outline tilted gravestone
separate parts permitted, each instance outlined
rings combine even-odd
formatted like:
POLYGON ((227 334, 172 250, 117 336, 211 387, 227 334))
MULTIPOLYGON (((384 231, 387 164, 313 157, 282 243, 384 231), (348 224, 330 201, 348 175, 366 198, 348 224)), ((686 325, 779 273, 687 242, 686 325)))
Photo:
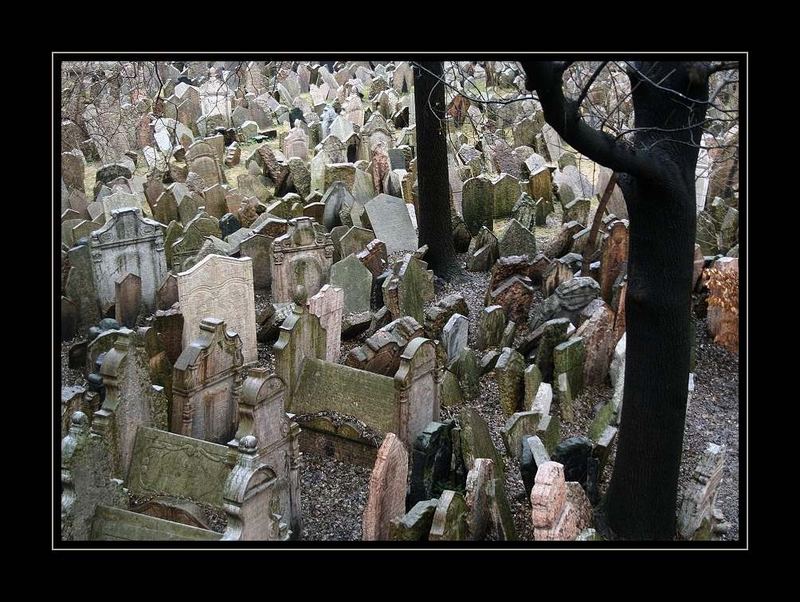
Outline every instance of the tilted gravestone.
POLYGON ((403 199, 384 194, 380 194, 367 203, 365 207, 371 225, 376 237, 385 243, 389 254, 405 251, 415 251, 418 247, 418 238, 403 199))
POLYGON ((395 434, 390 432, 386 436, 378 452, 376 462, 370 477, 367 503, 363 514, 362 529, 362 537, 364 541, 389 540, 389 526, 391 519, 402 516, 405 512, 405 503, 408 468, 408 454, 403 444, 395 434))

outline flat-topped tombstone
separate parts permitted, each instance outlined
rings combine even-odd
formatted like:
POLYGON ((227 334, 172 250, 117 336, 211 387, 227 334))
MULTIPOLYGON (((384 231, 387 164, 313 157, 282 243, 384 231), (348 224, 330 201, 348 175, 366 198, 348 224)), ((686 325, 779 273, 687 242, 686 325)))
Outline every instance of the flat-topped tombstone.
POLYGON ((346 313, 357 313, 369 310, 373 278, 371 273, 354 255, 350 254, 340 261, 335 263, 331 268, 330 275, 331 284, 341 288, 344 292, 344 308, 346 313))
POLYGON ((312 296, 318 292, 322 286, 329 281, 334 246, 330 235, 314 227, 314 222, 308 217, 300 217, 289 220, 286 234, 278 237, 272 244, 272 284, 273 302, 279 303, 291 301, 298 286, 303 286, 307 295, 312 296))
POLYGON ((254 287, 252 263, 251 258, 237 258, 209 255, 189 270, 178 274, 178 292, 181 311, 184 317, 183 348, 188 347, 197 334, 201 320, 210 317, 224 320, 228 329, 239 335, 242 342, 242 351, 245 363, 257 361, 254 287))
POLYGON ((418 247, 418 238, 410 218, 405 202, 400 198, 384 194, 380 194, 366 204, 366 211, 376 237, 385 243, 389 254, 405 251, 415 251, 418 247))
POLYGON ((142 297, 141 280, 137 275, 126 272, 115 280, 115 319, 121 324, 129 328, 134 327, 141 308, 142 297))
POLYGON ((403 444, 395 434, 390 432, 385 437, 378 451, 376 462, 370 477, 367 503, 363 514, 362 529, 364 541, 388 540, 390 520, 405 515, 405 503, 408 468, 408 454, 403 444))
POLYGON ((91 233, 90 244, 94 279, 100 303, 104 307, 113 303, 116 297, 115 282, 121 272, 136 274, 141 280, 141 294, 143 306, 150 311, 155 310, 155 292, 167 272, 164 248, 164 238, 162 224, 143 217, 140 211, 135 209, 119 210, 102 228, 91 233))

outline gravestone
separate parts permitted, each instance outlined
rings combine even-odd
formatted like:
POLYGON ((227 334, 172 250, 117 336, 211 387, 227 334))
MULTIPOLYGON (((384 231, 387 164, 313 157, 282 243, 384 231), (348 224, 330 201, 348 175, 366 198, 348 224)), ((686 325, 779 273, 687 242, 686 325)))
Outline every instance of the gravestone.
POLYGON ((504 217, 510 215, 517 200, 520 195, 520 184, 517 178, 507 173, 503 173, 500 177, 493 185, 493 213, 494 217, 504 217))
POLYGON ((170 431, 190 437, 217 443, 227 443, 234 435, 238 421, 238 400, 241 381, 240 370, 243 364, 242 343, 239 335, 226 329, 225 320, 207 316, 200 321, 198 330, 186 328, 197 333, 189 344, 185 346, 174 365, 170 431))
POLYGON ((326 334, 326 359, 330 362, 337 362, 340 354, 341 338, 341 324, 344 307, 344 291, 340 288, 325 284, 316 294, 308 299, 309 312, 318 317, 320 323, 326 334))
POLYGON ((154 388, 150 380, 147 354, 144 348, 144 338, 132 330, 123 328, 118 331, 112 348, 106 353, 99 370, 105 389, 105 398, 100 409, 93 416, 92 430, 111 440, 112 474, 118 478, 126 478, 132 457, 135 434, 139 427, 152 427, 166 430, 168 423, 168 402, 160 387, 154 388))
POLYGON ((252 261, 250 258, 234 258, 217 255, 209 255, 189 270, 178 274, 178 292, 180 307, 184 320, 182 340, 184 349, 191 343, 198 333, 199 326, 202 320, 209 317, 223 320, 229 330, 239 335, 241 339, 244 363, 257 361, 255 313, 255 304, 252 261))
POLYGON ((501 257, 516 256, 526 256, 533 260, 537 253, 536 246, 536 239, 533 233, 515 219, 511 219, 498 240, 499 253, 501 257))
POLYGON ((493 225, 493 184, 486 176, 481 175, 476 177, 467 179, 464 183, 462 190, 462 204, 464 221, 468 229, 473 236, 477 235, 483 226, 492 231, 493 225))
POLYGON ((390 311, 395 319, 404 316, 411 316, 420 323, 424 322, 424 313, 425 305, 434 297, 433 272, 427 269, 427 263, 408 253, 402 259, 394 263, 391 268, 391 274, 387 277, 382 286, 384 304, 390 311))
POLYGON ((504 330, 506 325, 506 317, 504 309, 499 305, 493 305, 483 309, 479 318, 477 338, 477 349, 482 350, 499 345, 504 330))
POLYGON ((378 451, 376 462, 370 477, 367 503, 363 514, 362 531, 364 541, 389 540, 389 524, 392 519, 400 517, 405 513, 405 499, 408 470, 408 454, 403 444, 394 433, 387 433, 378 451))
POLYGON ((330 281, 333 286, 340 287, 344 292, 344 307, 345 313, 357 313, 369 310, 373 278, 370 272, 352 253, 332 266, 330 272, 330 281))
POLYGON ((415 251, 418 247, 418 241, 416 232, 412 223, 405 203, 402 199, 384 194, 380 194, 367 202, 365 207, 368 218, 376 237, 385 243, 389 254, 405 251, 415 251))
POLYGON ((275 239, 269 236, 253 233, 252 235, 242 240, 239 246, 240 257, 248 257, 252 260, 253 272, 253 282, 255 290, 267 290, 271 285, 272 280, 271 269, 271 264, 272 244, 275 239))
POLYGON ((438 422, 430 422, 416 438, 412 450, 412 467, 409 493, 406 499, 406 506, 438 496, 451 483, 451 469, 453 449, 451 436, 454 424, 451 420, 444 423, 438 422))
POLYGON ((468 346, 469 322, 466 317, 455 312, 449 319, 442 331, 441 339, 447 354, 447 366, 450 367, 458 358, 464 348, 468 346))
POLYGON ((70 268, 66 280, 64 288, 66 296, 75 304, 77 318, 76 331, 83 334, 88 327, 97 323, 101 317, 96 286, 94 282, 92 257, 90 248, 88 244, 81 244, 71 248, 68 252, 70 268))
POLYGON ((600 267, 600 279, 601 296, 607 303, 611 303, 612 297, 612 286, 621 273, 625 271, 628 259, 629 236, 627 223, 623 220, 617 220, 608 225, 609 236, 602 241, 602 255, 600 267))
POLYGON ((334 246, 330 235, 315 228, 312 219, 305 217, 289 219, 287 233, 276 238, 272 244, 272 258, 271 262, 273 302, 278 303, 291 301, 298 286, 303 286, 307 295, 314 296, 324 284, 328 283, 333 257, 334 246))
POLYGON ((124 273, 115 280, 115 318, 117 322, 129 328, 134 327, 142 305, 142 286, 141 279, 134 274, 124 273))
POLYGON ((616 342, 613 326, 614 320, 614 313, 605 302, 600 302, 587 320, 579 326, 575 335, 583 338, 585 342, 584 378, 584 385, 600 385, 605 381, 616 342))
POLYGON ((490 269, 497 260, 499 253, 498 241, 495 235, 487 227, 482 226, 478 232, 471 240, 467 252, 466 268, 470 271, 486 271, 490 269))
POLYGON ((524 378, 525 362, 523 356, 513 349, 506 347, 502 351, 495 366, 495 372, 499 390, 499 397, 500 405, 506 415, 510 416, 521 409, 524 397, 524 378))
POLYGON ((720 530, 718 523, 723 521, 721 514, 715 506, 719 487, 722 479, 726 450, 725 446, 709 443, 682 494, 681 503, 678 513, 678 531, 681 537, 686 540, 707 540, 715 538, 720 530))
POLYGON ((506 422, 500 433, 508 454, 517 460, 521 460, 523 452, 523 445, 528 436, 533 436, 537 431, 542 415, 536 412, 530 411, 524 411, 522 412, 515 412, 506 422))
POLYGON ((409 316, 405 316, 389 323, 379 329, 361 345, 352 349, 346 356, 345 365, 382 375, 391 376, 397 372, 400 364, 400 358, 406 347, 413 339, 423 336, 423 329, 415 319, 409 316))
POLYGON ((302 285, 298 285, 294 297, 291 314, 285 319, 280 327, 280 334, 278 340, 273 347, 275 355, 275 372, 287 386, 287 411, 294 411, 295 393, 299 385, 299 381, 303 366, 304 358, 323 359, 327 357, 327 335, 317 316, 309 311, 306 305, 308 299, 302 285))
POLYGON ((433 339, 438 339, 444 326, 453 314, 458 313, 465 316, 469 316, 469 309, 463 296, 459 293, 454 293, 443 298, 433 305, 425 310, 425 318, 424 323, 426 336, 433 339))
POLYGON ((461 541, 467 539, 467 523, 468 509, 462 494, 451 490, 445 490, 440 497, 434 515, 429 537, 429 541, 461 541))
MULTIPOLYGON (((188 221, 179 236, 169 247, 169 253, 171 257, 171 271, 178 272, 183 270, 186 262, 197 254, 207 237, 213 237, 220 238, 221 233, 217 219, 212 217, 202 210, 188 221)), ((165 237, 165 247, 171 238, 169 228, 165 237)), ((187 196, 183 199, 191 198, 187 196)))
POLYGON ((357 254, 366 249, 367 245, 375 239, 374 233, 370 230, 364 228, 353 226, 339 240, 340 254, 342 258, 346 258, 349 254, 357 254))
POLYGON ((167 272, 164 248, 164 237, 161 224, 143 217, 140 211, 133 209, 125 209, 115 213, 110 221, 91 234, 90 243, 93 273, 99 301, 102 307, 110 306, 116 298, 115 281, 118 274, 124 272, 137 275, 141 280, 141 290, 142 304, 147 311, 155 310, 155 292, 167 272))

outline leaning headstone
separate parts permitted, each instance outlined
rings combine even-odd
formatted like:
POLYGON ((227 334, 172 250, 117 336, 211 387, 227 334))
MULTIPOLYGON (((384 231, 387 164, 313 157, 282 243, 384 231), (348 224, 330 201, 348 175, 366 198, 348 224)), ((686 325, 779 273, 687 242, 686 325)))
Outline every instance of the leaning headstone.
POLYGON ((457 313, 452 315, 444 327, 442 331, 441 339, 447 354, 447 364, 449 368, 459 357, 463 348, 468 345, 469 321, 462 315, 457 313))
POLYGON ((441 335, 442 330, 444 326, 453 314, 458 313, 465 316, 469 315, 469 309, 463 296, 459 293, 454 293, 443 298, 435 304, 425 310, 425 318, 424 322, 426 337, 434 339, 438 339, 441 335))
POLYGON ((201 320, 210 317, 224 320, 229 330, 238 334, 242 342, 242 351, 245 363, 257 361, 255 313, 255 302, 252 263, 251 258, 234 258, 217 255, 209 255, 199 263, 187 271, 178 274, 178 285, 180 308, 184 318, 184 326, 182 338, 184 348, 190 345, 197 333, 201 320))
POLYGON ((467 252, 466 268, 470 271, 486 271, 492 268, 499 255, 498 241, 495 235, 487 228, 484 225, 471 240, 467 252))
POLYGON ((492 305, 483 309, 479 318, 477 338, 477 350, 484 350, 490 347, 495 347, 499 345, 506 325, 506 316, 503 307, 499 305, 492 305))
POLYGON ((369 310, 373 278, 371 272, 352 254, 339 261, 334 263, 330 270, 330 285, 341 288, 344 292, 344 313, 357 313, 369 310))
POLYGON ((521 408, 524 395, 524 378, 525 362, 521 354, 510 348, 506 347, 502 351, 495 367, 495 372, 500 392, 500 405, 506 415, 510 416, 521 408))
POLYGON ((409 492, 406 502, 407 506, 439 495, 450 485, 452 456, 453 450, 451 436, 454 424, 452 420, 445 423, 437 422, 430 422, 416 438, 413 445, 412 454, 412 468, 409 492))
POLYGON ((395 319, 404 316, 410 316, 422 323, 424 319, 424 313, 425 305, 434 297, 433 272, 427 269, 427 263, 408 253, 401 260, 394 263, 391 269, 391 274, 384 282, 382 286, 384 303, 395 319))
POLYGON ((467 531, 470 540, 483 540, 489 528, 491 519, 491 507, 495 493, 493 488, 494 476, 494 465, 492 459, 482 458, 477 458, 472 468, 467 475, 465 498, 469 513, 467 519, 467 531))
POLYGON ((583 388, 583 375, 585 355, 585 347, 584 340, 580 337, 574 336, 567 341, 556 346, 553 351, 553 378, 557 385, 559 396, 559 401, 563 418, 572 421, 572 400, 579 395, 583 388), (562 395, 563 391, 568 391, 568 395, 562 395))
POLYGON ((522 444, 522 454, 520 458, 520 469, 527 498, 530 499, 531 491, 534 485, 536 475, 538 468, 551 460, 542 441, 538 436, 530 436, 524 438, 522 444))
POLYGON ((477 458, 487 458, 493 461, 494 467, 494 483, 495 500, 492 511, 492 517, 496 538, 506 540, 515 540, 517 537, 513 519, 505 492, 505 480, 503 460, 492 441, 488 425, 474 408, 464 407, 459 414, 459 421, 461 425, 461 433, 460 440, 464 463, 467 469, 471 471, 477 458))
POLYGON ((451 490, 446 490, 441 495, 434 515, 429 537, 429 541, 462 541, 467 539, 467 523, 468 509, 462 494, 451 490))
POLYGON ((523 450, 523 444, 526 438, 530 436, 534 436, 537 431, 541 417, 539 413, 528 411, 514 413, 507 421, 505 425, 501 430, 501 436, 509 456, 519 460, 521 459, 523 450))
POLYGON ((438 503, 438 499, 432 499, 418 502, 402 517, 392 519, 390 522, 389 533, 389 539, 395 541, 427 541, 433 519, 438 503))
POLYGON ((402 199, 384 194, 380 194, 368 202, 365 208, 376 237, 385 243, 389 254, 405 251, 415 251, 418 247, 417 235, 406 208, 406 204, 402 199))
POLYGON ((684 540, 708 540, 714 538, 720 529, 718 524, 724 520, 715 506, 719 486, 722 479, 726 450, 725 446, 709 443, 704 451, 703 455, 682 495, 681 504, 678 513, 678 533, 684 540))
POLYGON ((405 512, 405 499, 408 469, 408 454, 400 439, 393 433, 387 433, 378 451, 376 462, 370 477, 367 503, 364 511, 362 525, 363 541, 389 540, 389 524, 392 519, 402 516, 405 512))

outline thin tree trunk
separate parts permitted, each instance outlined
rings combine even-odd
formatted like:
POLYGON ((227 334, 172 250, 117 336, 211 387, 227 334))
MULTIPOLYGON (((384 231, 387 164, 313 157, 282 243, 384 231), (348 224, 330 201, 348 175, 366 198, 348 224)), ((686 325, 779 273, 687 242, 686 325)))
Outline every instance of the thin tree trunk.
POLYGON ((418 229, 420 246, 428 244, 429 250, 425 257, 430 269, 438 276, 448 279, 461 272, 457 263, 453 241, 450 208, 450 196, 447 159, 445 111, 443 76, 443 66, 441 62, 422 62, 414 66, 415 82, 414 94, 416 118, 417 170, 419 202, 418 229))

